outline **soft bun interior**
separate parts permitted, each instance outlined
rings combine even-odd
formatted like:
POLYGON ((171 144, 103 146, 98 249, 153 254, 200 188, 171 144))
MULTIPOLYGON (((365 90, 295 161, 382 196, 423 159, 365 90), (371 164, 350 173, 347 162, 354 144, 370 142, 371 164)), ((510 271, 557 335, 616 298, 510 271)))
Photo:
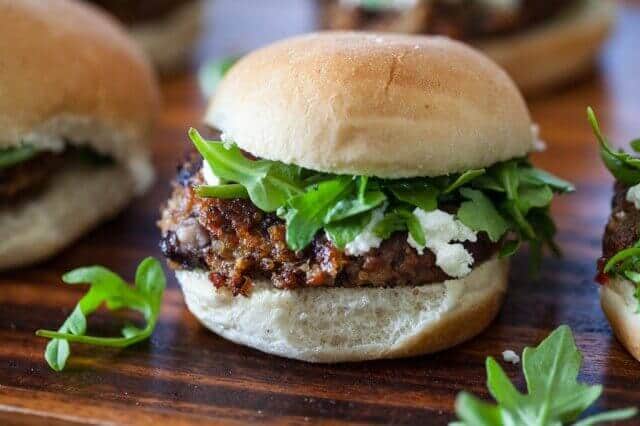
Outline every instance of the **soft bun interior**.
POLYGON ((10 208, 0 209, 0 270, 24 266, 47 258, 77 239, 99 223, 116 215, 130 200, 134 195, 134 185, 133 178, 124 167, 118 166, 95 167, 73 162, 66 165, 65 169, 55 174, 39 194, 18 203, 10 208))
POLYGON ((176 275, 182 287, 188 308, 205 326, 224 338, 276 355, 312 362, 329 363, 403 357, 435 352, 455 345, 480 333, 491 321, 499 310, 507 287, 508 261, 493 259, 478 266, 466 278, 416 287, 372 288, 309 288, 290 291, 277 289, 267 282, 258 282, 249 297, 233 297, 228 291, 215 289, 203 271, 178 271, 176 275))
POLYGON ((217 88, 205 118, 206 122, 222 131, 241 148, 257 156, 326 172, 368 175, 390 178, 440 175, 493 165, 497 162, 526 155, 533 147, 530 116, 518 89, 504 71, 488 58, 470 47, 446 38, 351 32, 325 32, 296 37, 272 45, 248 55, 236 64, 217 88))
POLYGON ((635 358, 640 362, 640 315, 638 312, 638 302, 634 295, 635 285, 626 280, 617 278, 611 280, 607 285, 602 287, 600 291, 601 306, 610 323, 613 330, 618 339, 635 358))

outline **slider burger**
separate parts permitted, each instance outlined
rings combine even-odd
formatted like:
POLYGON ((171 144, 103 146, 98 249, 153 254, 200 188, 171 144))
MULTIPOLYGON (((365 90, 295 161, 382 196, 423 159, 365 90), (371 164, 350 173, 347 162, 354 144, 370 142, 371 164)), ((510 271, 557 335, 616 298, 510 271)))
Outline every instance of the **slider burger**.
POLYGON ((318 33, 282 41, 240 59, 219 85, 205 117, 207 125, 221 133, 217 141, 207 141, 193 128, 189 134, 200 154, 182 166, 159 224, 162 231, 161 246, 183 289, 188 307, 204 325, 225 338, 273 354, 315 362, 338 362, 417 355, 449 348, 481 332, 497 314, 507 287, 508 257, 527 241, 535 254, 553 243, 554 226, 548 212, 554 193, 571 191, 571 185, 531 165, 526 156, 536 145, 531 119, 522 97, 506 73, 479 52, 447 38, 357 33, 318 33))
MULTIPOLYGON (((614 193, 612 201, 612 211, 603 236, 603 256, 599 259, 597 280, 602 286, 600 290, 601 305, 617 337, 632 355, 640 361, 640 226, 640 155, 633 156, 623 151, 614 150, 600 129, 593 110, 589 109, 588 116, 600 145, 600 154, 605 165, 615 178, 614 193)), ((635 152, 640 152, 640 142, 636 140, 630 144, 635 152)))
POLYGON ((202 17, 204 13, 204 0, 87 0, 111 13, 129 28, 132 36, 142 47, 156 67, 163 72, 171 72, 183 66, 187 60, 201 32, 203 24, 202 17))
POLYGON ((148 143, 159 107, 159 94, 153 73, 139 49, 112 20, 81 3, 64 0, 0 0, 0 269, 22 266, 51 256, 100 222, 115 215, 136 195, 142 193, 152 181, 153 172, 149 157, 148 143))
POLYGON ((405 33, 446 35, 472 44, 484 51, 506 70, 526 94, 571 79, 588 70, 613 21, 613 3, 608 0, 375 0, 320 0, 322 11, 322 26, 327 29, 401 32, 405 33))

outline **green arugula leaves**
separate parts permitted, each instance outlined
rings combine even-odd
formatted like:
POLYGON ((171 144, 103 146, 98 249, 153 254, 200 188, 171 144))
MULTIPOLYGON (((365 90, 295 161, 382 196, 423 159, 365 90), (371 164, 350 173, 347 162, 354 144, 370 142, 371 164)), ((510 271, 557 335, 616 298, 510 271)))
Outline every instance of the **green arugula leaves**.
POLYGON ((466 392, 460 393, 456 400, 456 414, 462 420, 451 424, 459 426, 502 426, 513 425, 532 426, 561 425, 571 423, 582 426, 629 419, 637 414, 636 407, 599 414, 577 421, 580 415, 600 397, 603 386, 597 385, 590 386, 577 381, 582 359, 569 326, 563 325, 554 331, 536 348, 526 347, 523 353, 522 362, 528 391, 525 395, 518 391, 498 363, 491 356, 486 359, 487 383, 490 392, 497 404, 487 403, 466 392))
POLYGON ((77 269, 65 274, 62 279, 66 284, 90 284, 90 288, 86 295, 82 297, 72 313, 63 324, 58 331, 38 330, 35 335, 51 339, 46 348, 45 359, 54 371, 63 371, 70 353, 70 343, 77 343, 121 348, 126 347, 147 339, 152 333, 157 323, 163 294, 166 284, 166 279, 160 263, 155 258, 146 258, 138 267, 135 279, 135 286, 131 286, 113 272, 101 266, 96 266, 77 269), (104 303, 109 310, 131 309, 142 313, 147 324, 143 329, 132 325, 126 325, 122 330, 122 337, 112 338, 87 336, 87 316, 96 311, 104 303))
MULTIPOLYGON (((621 182, 628 185, 635 185, 640 183, 640 158, 636 158, 622 150, 618 151, 614 151, 611 147, 606 137, 602 134, 595 114, 592 108, 587 108, 587 116, 596 137, 600 146, 600 155, 605 165, 616 179, 621 182)), ((630 143, 635 152, 640 152, 640 144, 637 139, 630 143)))
POLYGON ((500 163, 485 169, 472 169, 463 173, 431 178, 385 179, 362 176, 341 176, 316 172, 274 161, 249 159, 235 144, 205 141, 196 130, 191 129, 189 135, 194 144, 212 170, 224 183, 217 186, 204 186, 196 188, 196 193, 202 197, 231 198, 249 198, 260 209, 267 212, 277 211, 278 216, 285 220, 287 228, 287 245, 295 251, 303 250, 312 242, 316 234, 323 229, 336 246, 342 249, 367 227, 373 210, 385 207, 383 219, 374 226, 374 233, 380 238, 385 239, 395 232, 408 231, 417 243, 428 239, 412 211, 417 208, 429 212, 445 204, 450 210, 458 208, 457 216, 463 223, 476 232, 486 232, 492 241, 503 243, 502 255, 511 255, 523 241, 530 241, 536 258, 544 245, 555 249, 553 242, 555 229, 548 212, 554 193, 572 192, 575 188, 570 183, 533 167, 523 158, 500 163))
POLYGON ((0 170, 8 168, 16 165, 20 163, 28 160, 32 158, 38 154, 38 150, 34 147, 29 145, 24 145, 19 147, 0 150, 0 170))

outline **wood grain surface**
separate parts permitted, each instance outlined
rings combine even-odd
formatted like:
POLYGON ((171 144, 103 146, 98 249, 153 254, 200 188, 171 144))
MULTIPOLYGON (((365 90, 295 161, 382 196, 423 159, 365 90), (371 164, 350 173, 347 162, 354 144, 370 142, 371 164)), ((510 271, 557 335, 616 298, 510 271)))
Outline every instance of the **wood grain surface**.
MULTIPOLYGON (((486 397, 484 361, 488 355, 498 356, 505 348, 521 352, 525 346, 535 344, 561 323, 571 325, 584 356, 582 380, 605 385, 604 395, 593 409, 618 408, 640 403, 640 367, 614 339, 598 304, 598 289, 593 280, 603 227, 608 215, 612 181, 599 162, 595 143, 585 118, 585 106, 592 105, 600 115, 602 126, 615 142, 625 143, 640 132, 640 5, 624 4, 618 25, 593 74, 577 83, 531 101, 531 112, 541 128, 549 150, 534 156, 535 163, 577 183, 578 193, 559 199, 552 208, 559 226, 559 241, 566 255, 561 259, 545 258, 542 275, 535 281, 526 274, 527 252, 520 253, 514 259, 507 300, 496 322, 479 337, 456 348, 435 355, 403 360, 336 365, 313 365, 274 357, 227 342, 202 328, 187 311, 175 281, 171 276, 159 324, 151 340, 122 351, 75 346, 67 370, 54 374, 43 361, 44 340, 34 337, 36 328, 57 328, 77 302, 82 290, 61 285, 60 277, 65 271, 82 265, 103 264, 131 279, 138 261, 148 255, 160 256, 155 225, 159 206, 169 193, 168 182, 188 146, 184 129, 199 124, 204 106, 194 75, 177 76, 164 82, 165 108, 155 142, 159 181, 152 191, 112 222, 101 227, 49 262, 0 276, 0 424, 99 424, 104 423, 155 424, 252 423, 304 423, 308 422, 355 423, 444 424, 453 419, 453 402, 457 392, 465 389, 486 397)), ((220 1, 215 5, 199 57, 216 56, 245 51, 282 36, 313 28, 313 9, 310 3, 292 0, 263 1, 220 1)), ((99 313, 90 325, 101 333, 116 330, 108 316, 99 313)), ((507 372, 522 386, 520 366, 506 365, 507 372)))

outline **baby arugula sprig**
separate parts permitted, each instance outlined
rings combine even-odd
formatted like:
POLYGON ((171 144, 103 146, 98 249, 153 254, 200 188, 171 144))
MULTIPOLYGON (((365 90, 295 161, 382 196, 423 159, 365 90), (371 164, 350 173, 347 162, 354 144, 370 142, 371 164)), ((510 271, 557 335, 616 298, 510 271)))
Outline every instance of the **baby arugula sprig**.
POLYGON ((587 385, 576 381, 582 362, 582 357, 576 345, 570 328, 564 324, 554 331, 536 348, 525 347, 522 359, 523 369, 527 385, 528 393, 523 395, 514 386, 498 363, 491 356, 486 359, 487 383, 490 393, 498 404, 487 403, 466 392, 460 393, 456 400, 456 413, 460 420, 450 426, 559 426, 567 424, 578 426, 584 426, 629 419, 637 414, 637 408, 630 408, 602 413, 578 420, 581 414, 599 398, 603 390, 601 385, 587 385))
MULTIPOLYGON (((593 109, 590 106, 587 110, 587 116, 596 137, 600 146, 600 155, 605 165, 616 179, 621 182, 628 185, 635 185, 640 183, 640 158, 637 158, 621 150, 614 151, 608 140, 601 132, 600 127, 593 109)), ((630 145, 635 152, 640 153, 640 138, 630 142, 630 145)))
POLYGON ((566 193, 574 190, 573 185, 533 166, 524 158, 502 162, 485 169, 474 169, 452 175, 391 180, 362 176, 336 175, 317 172, 275 161, 249 159, 234 143, 205 141, 194 128, 188 134, 197 149, 222 183, 215 186, 199 186, 195 192, 202 197, 225 198, 249 198, 257 207, 266 212, 274 212, 286 222, 286 242, 294 251, 303 250, 322 228, 337 247, 342 248, 356 237, 369 223, 374 210, 382 209, 384 217, 373 230, 381 238, 387 238, 395 231, 407 231, 419 245, 424 243, 426 236, 413 212, 417 207, 429 212, 443 206, 458 208, 456 215, 459 220, 476 232, 486 232, 492 241, 497 242, 505 238, 501 254, 507 256, 515 252, 521 241, 529 242, 533 253, 532 260, 538 261, 543 244, 557 252, 553 239, 555 227, 549 215, 549 206, 555 193, 566 193))
POLYGON ((52 339, 48 344, 45 351, 45 359, 54 371, 63 371, 70 353, 70 342, 92 345, 122 348, 135 344, 150 337, 157 323, 166 282, 165 274, 158 260, 147 257, 138 267, 135 279, 135 286, 130 286, 122 278, 106 268, 99 266, 87 267, 74 270, 64 275, 62 279, 67 284, 90 284, 90 288, 58 331, 39 330, 35 333, 41 337, 52 339), (142 313, 147 325, 142 329, 132 325, 126 325, 122 330, 122 337, 111 338, 87 336, 87 316, 97 310, 104 303, 109 310, 131 309, 142 313))

